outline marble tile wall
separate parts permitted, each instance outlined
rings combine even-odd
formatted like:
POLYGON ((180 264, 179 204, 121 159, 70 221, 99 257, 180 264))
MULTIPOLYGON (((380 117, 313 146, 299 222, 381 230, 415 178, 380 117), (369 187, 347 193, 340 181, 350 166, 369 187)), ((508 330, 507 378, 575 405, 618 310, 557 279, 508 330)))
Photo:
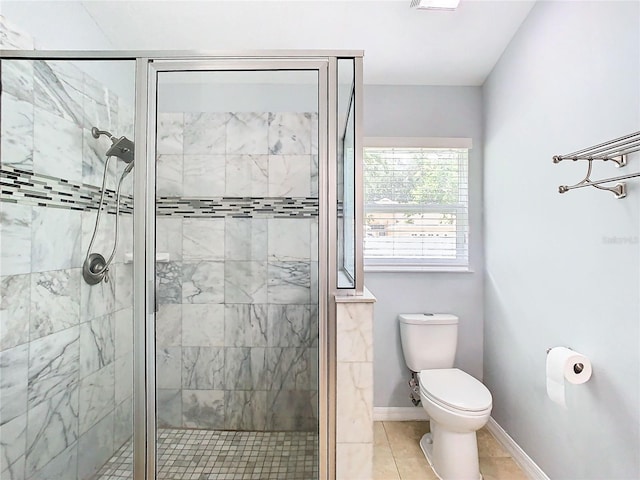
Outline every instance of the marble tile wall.
POLYGON ((373 405, 373 309, 375 298, 366 289, 364 295, 357 297, 352 296, 336 297, 336 320, 337 324, 336 341, 336 353, 337 357, 336 374, 337 381, 336 408, 336 480, 370 480, 373 476, 373 421, 372 417, 373 405))
MULTIPOLYGON (((131 266, 123 263, 125 249, 131 252, 131 215, 124 217, 119 254, 110 272, 111 282, 89 287, 82 279, 81 267, 95 219, 95 212, 37 206, 32 203, 8 202, 3 198, 0 208, 0 476, 3 480, 63 478, 67 480, 90 478, 111 455, 131 436, 132 360, 132 339, 131 266)), ((88 130, 95 122, 102 128, 130 136, 133 111, 111 92, 70 62, 18 61, 2 60, 1 151, 0 163, 5 166, 96 186, 104 162, 105 142, 92 138, 88 130)), ((106 253, 112 244, 113 218, 111 214, 104 222, 95 249, 106 253)), ((0 16, 1 41, 20 36, 0 16)), ((110 180, 112 189, 115 175, 113 171, 110 180)))
POLYGON ((157 322, 158 411, 160 426, 241 430, 317 430, 318 349, 317 264, 317 148, 312 136, 317 119, 316 113, 189 113, 162 113, 158 115, 158 195, 172 200, 195 199, 202 203, 214 197, 251 199, 255 204, 278 203, 286 197, 300 205, 306 200, 308 215, 274 213, 273 209, 251 208, 239 215, 221 215, 217 218, 188 218, 190 214, 157 217, 157 251, 170 254, 170 262, 157 264, 159 303, 157 322))

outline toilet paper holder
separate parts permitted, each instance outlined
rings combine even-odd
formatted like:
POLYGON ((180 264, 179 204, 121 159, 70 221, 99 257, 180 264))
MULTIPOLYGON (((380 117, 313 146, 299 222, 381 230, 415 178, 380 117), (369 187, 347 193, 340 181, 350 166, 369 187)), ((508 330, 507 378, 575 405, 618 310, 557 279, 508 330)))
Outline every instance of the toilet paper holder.
MULTIPOLYGON (((573 365, 573 369, 574 373, 579 374, 584 370, 584 364, 579 362, 573 365)), ((548 347, 546 350, 547 356, 549 353, 552 349, 552 347, 548 347)), ((568 348, 570 350, 574 350, 569 347, 565 347, 568 348)))

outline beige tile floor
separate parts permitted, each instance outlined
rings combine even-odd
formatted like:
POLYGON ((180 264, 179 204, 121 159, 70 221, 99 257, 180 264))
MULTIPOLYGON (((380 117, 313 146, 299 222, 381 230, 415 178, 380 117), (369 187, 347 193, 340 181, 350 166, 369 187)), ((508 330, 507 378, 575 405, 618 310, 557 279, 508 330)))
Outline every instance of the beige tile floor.
MULTIPOLYGON (((406 422, 374 422, 374 480, 437 480, 436 476, 429 465, 420 448, 419 441, 422 436, 429 431, 429 423, 425 421, 410 421, 406 422)), ((480 469, 484 480, 527 480, 527 477, 504 449, 484 427, 477 433, 480 469)))

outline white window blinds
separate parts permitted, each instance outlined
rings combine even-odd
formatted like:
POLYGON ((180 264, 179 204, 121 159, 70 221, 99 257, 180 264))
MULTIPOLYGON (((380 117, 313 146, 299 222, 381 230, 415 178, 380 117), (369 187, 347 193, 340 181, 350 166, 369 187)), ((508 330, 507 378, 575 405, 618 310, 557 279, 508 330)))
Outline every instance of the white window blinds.
POLYGON ((364 251, 366 266, 445 266, 468 267, 468 148, 368 147, 364 149, 365 234, 364 251))

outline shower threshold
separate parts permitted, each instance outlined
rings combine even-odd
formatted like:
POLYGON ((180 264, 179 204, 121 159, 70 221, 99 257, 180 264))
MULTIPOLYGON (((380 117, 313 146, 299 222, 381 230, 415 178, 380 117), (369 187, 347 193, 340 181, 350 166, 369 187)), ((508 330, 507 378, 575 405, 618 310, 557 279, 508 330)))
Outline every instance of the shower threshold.
MULTIPOLYGON (((318 476, 318 434, 313 432, 276 432, 230 431, 175 429, 159 429, 158 434, 158 480, 254 480, 316 480, 318 476)), ((131 480, 133 468, 132 441, 123 445, 95 476, 95 480, 131 480)))

